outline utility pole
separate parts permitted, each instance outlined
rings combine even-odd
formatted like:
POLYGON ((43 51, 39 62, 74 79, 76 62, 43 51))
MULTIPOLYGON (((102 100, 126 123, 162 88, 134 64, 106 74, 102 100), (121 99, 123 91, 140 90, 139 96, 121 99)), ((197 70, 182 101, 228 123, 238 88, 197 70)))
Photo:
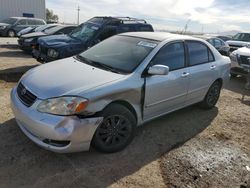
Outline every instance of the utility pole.
POLYGON ((77 21, 77 25, 79 25, 79 18, 80 6, 78 4, 77 12, 78 10, 77 21))

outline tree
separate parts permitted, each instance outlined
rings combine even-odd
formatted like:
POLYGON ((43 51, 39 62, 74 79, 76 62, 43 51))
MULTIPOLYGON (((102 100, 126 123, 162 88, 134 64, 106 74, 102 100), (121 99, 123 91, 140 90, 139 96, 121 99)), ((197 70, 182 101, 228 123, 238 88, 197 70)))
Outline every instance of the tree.
POLYGON ((59 16, 55 14, 54 15, 53 10, 46 9, 46 18, 47 22, 52 23, 57 23, 59 19, 58 17, 59 16))

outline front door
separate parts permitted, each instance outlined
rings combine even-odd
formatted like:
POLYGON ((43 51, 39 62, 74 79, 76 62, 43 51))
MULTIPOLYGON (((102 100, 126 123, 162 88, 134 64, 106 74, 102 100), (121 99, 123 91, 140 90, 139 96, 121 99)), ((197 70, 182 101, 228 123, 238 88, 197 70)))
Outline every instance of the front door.
POLYGON ((163 47, 153 59, 150 66, 159 64, 160 65, 164 65, 168 66, 170 71, 168 75, 161 75, 149 76, 146 78, 145 91, 144 114, 144 119, 145 121, 155 117, 169 112, 175 110, 184 106, 187 94, 189 74, 188 72, 188 68, 185 67, 185 57, 184 42, 173 42, 175 43, 168 44, 163 47))

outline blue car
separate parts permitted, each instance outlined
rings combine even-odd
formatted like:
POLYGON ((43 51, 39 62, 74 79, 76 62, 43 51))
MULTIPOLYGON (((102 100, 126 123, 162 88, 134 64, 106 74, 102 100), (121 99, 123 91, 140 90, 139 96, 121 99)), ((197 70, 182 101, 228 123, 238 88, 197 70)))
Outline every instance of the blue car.
POLYGON ((48 62, 76 55, 82 52, 107 38, 120 33, 129 32, 143 31, 154 32, 153 27, 144 20, 137 19, 128 17, 95 17, 80 25, 68 35, 58 35, 43 37, 39 38, 37 47, 32 52, 33 57, 37 59, 40 63, 48 62))

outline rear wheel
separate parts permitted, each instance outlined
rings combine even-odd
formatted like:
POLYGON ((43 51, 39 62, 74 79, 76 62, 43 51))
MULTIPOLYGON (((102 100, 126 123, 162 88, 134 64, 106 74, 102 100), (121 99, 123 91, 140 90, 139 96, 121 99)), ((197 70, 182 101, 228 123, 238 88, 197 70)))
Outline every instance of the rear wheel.
POLYGON ((93 138, 92 143, 93 145, 98 151, 110 153, 119 151, 125 148, 132 140, 133 139, 136 125, 136 121, 135 116, 131 113, 132 112, 122 105, 118 104, 112 104, 104 110, 102 114, 104 118, 103 122, 102 123, 97 129, 93 138))
POLYGON ((221 83, 219 81, 215 81, 211 86, 208 91, 204 99, 201 103, 201 107, 206 108, 204 109, 209 109, 213 108, 216 104, 219 98, 221 89, 221 83))
POLYGON ((10 37, 15 37, 16 34, 14 30, 9 30, 7 34, 9 38, 10 37))

